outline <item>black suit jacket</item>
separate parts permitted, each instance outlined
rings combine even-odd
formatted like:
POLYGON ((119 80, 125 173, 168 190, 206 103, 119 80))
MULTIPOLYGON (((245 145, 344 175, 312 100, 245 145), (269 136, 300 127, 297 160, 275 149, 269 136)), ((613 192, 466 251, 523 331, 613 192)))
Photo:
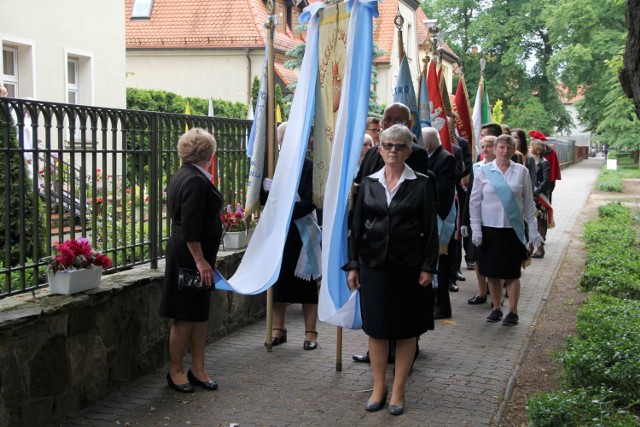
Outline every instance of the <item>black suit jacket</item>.
POLYGON ((464 164, 464 168, 462 174, 463 178, 467 176, 471 171, 472 164, 471 155, 471 151, 469 143, 466 139, 456 135, 457 141, 458 141, 458 145, 462 150, 464 164))
POLYGON ((440 145, 429 158, 429 169, 435 174, 436 178, 438 198, 438 207, 437 211, 440 218, 444 220, 450 211, 455 195, 455 186, 457 181, 456 164, 455 158, 440 145))
POLYGON ((398 189, 390 204, 388 206, 384 188, 377 179, 365 177, 361 184, 354 210, 353 222, 349 239, 349 263, 343 268, 346 270, 358 268, 360 264, 373 268, 398 267, 419 267, 421 271, 435 273, 439 247, 435 208, 436 204, 434 187, 431 182, 432 178, 416 172, 417 179, 404 181, 398 189))
POLYGON ((222 196, 216 188, 194 164, 184 164, 170 180, 168 190, 168 212, 172 220, 172 240, 178 259, 178 265, 187 268, 195 268, 195 263, 188 250, 186 242, 201 242, 203 254, 210 264, 214 265, 217 252, 222 234, 222 224, 220 216, 223 202, 222 196))
POLYGON ((549 197, 550 180, 551 166, 549 162, 545 159, 541 158, 540 162, 536 164, 536 181, 534 185, 533 196, 535 197, 541 193, 542 193, 549 197))

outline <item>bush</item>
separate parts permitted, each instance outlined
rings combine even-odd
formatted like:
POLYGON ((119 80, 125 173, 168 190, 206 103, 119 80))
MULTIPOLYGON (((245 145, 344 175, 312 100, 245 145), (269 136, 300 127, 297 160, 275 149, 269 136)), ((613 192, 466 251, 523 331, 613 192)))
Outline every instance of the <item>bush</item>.
POLYGON ((614 192, 622 192, 622 179, 620 174, 618 171, 610 170, 605 169, 597 179, 596 188, 601 191, 614 192))
POLYGON ((598 295, 589 299, 579 311, 576 327, 576 336, 569 338, 561 358, 564 367, 563 382, 569 388, 586 388, 594 386, 600 386, 611 389, 611 397, 619 406, 626 406, 640 400, 640 301, 626 301, 604 295, 598 295))
POLYGON ((531 426, 539 427, 584 426, 594 426, 625 427, 637 426, 639 421, 634 415, 624 410, 616 408, 610 397, 610 393, 606 390, 582 389, 577 389, 557 392, 538 394, 527 402, 527 414, 531 426))

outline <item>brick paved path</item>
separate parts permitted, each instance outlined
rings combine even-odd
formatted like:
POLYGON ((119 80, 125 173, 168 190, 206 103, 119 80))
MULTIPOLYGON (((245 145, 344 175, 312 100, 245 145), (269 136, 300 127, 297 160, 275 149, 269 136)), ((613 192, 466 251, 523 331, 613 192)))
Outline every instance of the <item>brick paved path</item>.
MULTIPOLYGON (((213 393, 199 389, 192 395, 178 394, 166 387, 165 370, 138 380, 125 389, 111 395, 63 424, 101 426, 130 424, 134 426, 228 426, 235 423, 241 426, 329 425, 342 426, 366 425, 439 426, 472 426, 495 425, 500 418, 505 401, 539 314, 564 255, 575 219, 585 204, 603 162, 600 158, 586 160, 563 171, 553 196, 557 227, 549 231, 545 259, 537 260, 523 272, 520 306, 520 325, 508 328, 499 323, 486 323, 485 318, 489 312, 489 305, 471 306, 466 301, 476 290, 475 274, 462 268, 468 280, 459 283, 461 292, 451 294, 453 318, 447 321, 437 321, 436 330, 428 332, 420 340, 421 353, 407 384, 405 414, 394 418, 386 410, 368 414, 364 408, 372 382, 369 366, 351 362, 351 354, 366 351, 368 341, 362 331, 344 330, 343 371, 335 372, 335 327, 319 322, 319 350, 303 351, 304 328, 300 305, 290 306, 287 313, 288 343, 275 347, 270 354, 264 350, 264 321, 249 326, 208 346, 206 355, 209 374, 219 382, 221 388, 213 393)), ((387 380, 391 383, 393 370, 389 368, 387 380)))

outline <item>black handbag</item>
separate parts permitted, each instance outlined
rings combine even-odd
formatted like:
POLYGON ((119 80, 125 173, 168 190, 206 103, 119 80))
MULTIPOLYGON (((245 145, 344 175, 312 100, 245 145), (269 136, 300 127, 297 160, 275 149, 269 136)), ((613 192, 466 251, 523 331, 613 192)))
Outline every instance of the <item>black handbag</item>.
POLYGON ((179 290, 193 292, 195 291, 200 292, 207 292, 211 291, 215 288, 214 284, 208 286, 201 282, 199 272, 196 270, 187 269, 183 268, 179 268, 179 275, 178 286, 179 290))

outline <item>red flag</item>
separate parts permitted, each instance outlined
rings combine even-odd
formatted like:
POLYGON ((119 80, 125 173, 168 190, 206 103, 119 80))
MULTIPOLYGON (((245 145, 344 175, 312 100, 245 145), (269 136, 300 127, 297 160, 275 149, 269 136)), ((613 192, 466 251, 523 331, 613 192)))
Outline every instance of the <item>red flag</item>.
POLYGON ((216 159, 215 154, 212 154, 211 159, 211 164, 209 170, 208 168, 208 172, 210 172, 212 176, 211 182, 215 185, 216 183, 216 159))
POLYGON ((427 83, 431 110, 430 114, 431 118, 431 126, 437 129, 439 132, 442 146, 453 155, 453 151, 450 139, 450 133, 447 119, 445 106, 442 98, 440 85, 438 79, 434 61, 431 61, 428 72, 427 83))
POLYGON ((461 136, 469 142, 470 147, 475 147, 475 139, 473 133, 473 128, 471 120, 470 108, 468 95, 463 75, 461 73, 455 97, 454 111, 457 113, 458 117, 456 121, 456 127, 460 136, 461 136))

